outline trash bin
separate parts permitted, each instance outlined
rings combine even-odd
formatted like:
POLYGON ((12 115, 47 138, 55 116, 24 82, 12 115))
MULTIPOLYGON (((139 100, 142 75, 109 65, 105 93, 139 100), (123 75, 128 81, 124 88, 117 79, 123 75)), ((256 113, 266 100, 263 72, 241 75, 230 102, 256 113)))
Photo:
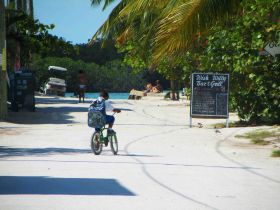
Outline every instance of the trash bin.
POLYGON ((12 73, 10 76, 10 89, 9 94, 10 94, 9 98, 11 105, 11 109, 14 111, 18 111, 20 107, 21 108, 25 108, 30 111, 35 111, 35 78, 33 73, 29 71, 26 71, 22 72, 12 73))

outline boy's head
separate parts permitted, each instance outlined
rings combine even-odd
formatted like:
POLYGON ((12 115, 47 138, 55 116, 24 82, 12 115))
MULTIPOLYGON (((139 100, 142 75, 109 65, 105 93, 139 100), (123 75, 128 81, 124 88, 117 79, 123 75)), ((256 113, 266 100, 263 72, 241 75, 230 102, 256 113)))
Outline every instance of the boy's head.
POLYGON ((109 95, 107 91, 106 90, 102 90, 100 93, 100 96, 104 98, 106 100, 110 99, 109 98, 109 95))

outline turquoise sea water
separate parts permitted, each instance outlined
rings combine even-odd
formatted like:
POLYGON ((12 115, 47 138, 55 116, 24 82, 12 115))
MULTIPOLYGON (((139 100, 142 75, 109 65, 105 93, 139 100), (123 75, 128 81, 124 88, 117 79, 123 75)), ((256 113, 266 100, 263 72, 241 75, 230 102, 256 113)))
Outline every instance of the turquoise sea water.
MULTIPOLYGON (((128 99, 129 93, 109 93, 110 100, 111 99, 128 99)), ((85 98, 96 99, 99 95, 99 93, 86 93, 85 96, 85 98)), ((65 93, 65 97, 75 97, 73 92, 67 92, 69 93, 65 93)))

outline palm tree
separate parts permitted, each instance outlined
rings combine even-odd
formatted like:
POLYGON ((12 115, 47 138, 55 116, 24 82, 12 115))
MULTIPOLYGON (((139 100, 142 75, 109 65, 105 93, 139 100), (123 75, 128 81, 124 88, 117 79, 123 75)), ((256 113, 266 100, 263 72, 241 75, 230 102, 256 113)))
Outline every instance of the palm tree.
MULTIPOLYGON (((143 50, 151 49, 152 59, 153 62, 159 62, 164 58, 177 55, 187 50, 191 45, 195 36, 199 33, 207 31, 212 26, 228 17, 232 13, 236 12, 241 0, 160 0, 121 0, 117 6, 116 6, 107 20, 96 33, 91 40, 94 41, 98 36, 102 36, 103 38, 114 37, 122 43, 126 40, 134 39, 143 44, 143 46, 150 47, 143 50)), ((91 0, 93 5, 104 3, 103 10, 115 0, 91 0)))
POLYGON ((6 58, 3 58, 3 54, 5 53, 6 55, 6 48, 5 44, 6 40, 6 29, 5 23, 6 25, 5 16, 5 4, 4 0, 0 0, 0 29, 1 27, 0 34, 0 50, 1 58, 0 56, 1 61, 0 62, 0 119, 5 119, 7 116, 8 111, 7 108, 7 93, 6 74, 6 66, 4 66, 6 62, 6 58))

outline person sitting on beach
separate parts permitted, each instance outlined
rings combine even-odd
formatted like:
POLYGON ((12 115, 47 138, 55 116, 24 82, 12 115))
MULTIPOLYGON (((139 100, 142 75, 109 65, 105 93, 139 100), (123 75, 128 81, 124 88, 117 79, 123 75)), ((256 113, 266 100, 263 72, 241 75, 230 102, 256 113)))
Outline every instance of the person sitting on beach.
POLYGON ((151 83, 148 83, 146 86, 146 90, 143 92, 146 93, 152 92, 153 87, 151 83))
POLYGON ((156 81, 156 86, 153 87, 152 90, 153 93, 161 93, 163 91, 162 88, 162 87, 159 80, 156 81))
POLYGON ((109 100, 108 102, 109 97, 109 93, 106 91, 104 90, 100 92, 100 95, 96 100, 92 101, 91 105, 92 105, 97 102, 98 103, 103 104, 103 106, 105 106, 102 112, 103 115, 104 113, 106 124, 110 125, 109 126, 108 130, 108 134, 112 135, 115 134, 115 131, 112 129, 114 124, 115 119, 114 116, 110 115, 107 115, 107 112, 110 111, 117 113, 119 113, 122 111, 119 109, 115 109, 111 104, 109 100))

